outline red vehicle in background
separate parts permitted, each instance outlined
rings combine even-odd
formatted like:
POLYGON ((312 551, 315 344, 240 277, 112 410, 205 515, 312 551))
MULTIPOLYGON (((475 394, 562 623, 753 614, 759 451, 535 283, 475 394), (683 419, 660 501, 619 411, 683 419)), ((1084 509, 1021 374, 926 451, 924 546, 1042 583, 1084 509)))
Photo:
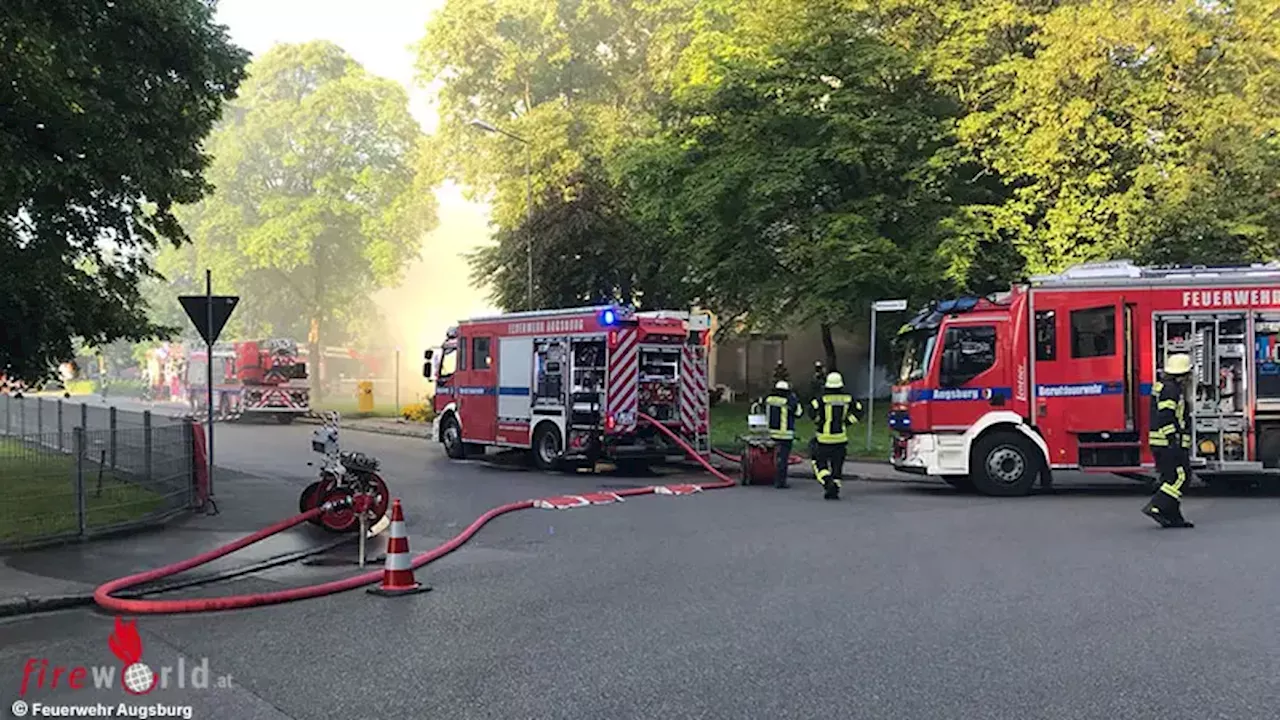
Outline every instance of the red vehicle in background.
POLYGON ((897 470, 939 477, 954 485, 993 495, 1024 495, 1039 481, 1047 485, 1056 469, 1145 477, 1155 465, 1146 438, 1150 423, 1149 396, 1158 371, 1169 354, 1186 353, 1193 357, 1193 382, 1188 394, 1193 463, 1207 483, 1280 473, 1280 264, 1219 268, 1146 268, 1120 261, 1078 266, 1058 275, 1037 277, 998 296, 945 301, 918 313, 898 334, 904 357, 889 414, 889 425, 898 433, 891 460, 897 470))
POLYGON ((460 459, 491 446, 531 449, 537 467, 544 469, 599 460, 644 464, 683 457, 686 452, 637 417, 641 411, 671 429, 699 453, 710 454, 709 390, 707 368, 710 317, 675 311, 635 313, 623 307, 603 306, 516 313, 466 320, 448 331, 441 356, 433 363, 434 351, 427 350, 423 376, 436 379, 434 434, 451 458, 460 459))
MULTIPOLYGON (((307 367, 300 358, 296 341, 287 339, 273 339, 214 344, 213 362, 215 411, 221 415, 233 416, 252 415, 270 415, 283 424, 291 423, 296 417, 310 413, 307 367)), ((203 350, 190 352, 186 370, 188 397, 194 411, 203 411, 207 403, 206 394, 207 353, 203 350)))

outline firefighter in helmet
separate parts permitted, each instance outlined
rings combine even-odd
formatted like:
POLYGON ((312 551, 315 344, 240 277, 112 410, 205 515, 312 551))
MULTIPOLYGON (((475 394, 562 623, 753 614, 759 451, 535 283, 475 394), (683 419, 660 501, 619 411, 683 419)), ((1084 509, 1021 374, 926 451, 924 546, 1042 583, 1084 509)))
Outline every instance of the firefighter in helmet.
POLYGON ((838 500, 841 486, 848 439, 847 428, 857 422, 854 411, 861 408, 861 404, 857 402, 846 392, 841 374, 837 372, 831 372, 826 377, 821 394, 812 401, 813 418, 816 428, 815 436, 809 445, 817 481, 825 487, 824 499, 838 500))
POLYGON ((1182 516, 1180 504, 1181 493, 1191 475, 1190 462, 1191 434, 1186 422, 1186 400, 1187 382, 1192 366, 1191 357, 1185 354, 1173 354, 1166 359, 1163 376, 1152 388, 1152 418, 1148 441, 1154 455, 1161 485, 1143 508, 1143 512, 1163 527, 1190 528, 1195 526, 1182 516))
POLYGON ((773 390, 765 399, 767 414, 769 434, 775 445, 777 461, 774 488, 789 488, 788 478, 789 460, 795 435, 796 418, 802 413, 799 400, 792 390, 789 382, 784 379, 777 381, 773 390))

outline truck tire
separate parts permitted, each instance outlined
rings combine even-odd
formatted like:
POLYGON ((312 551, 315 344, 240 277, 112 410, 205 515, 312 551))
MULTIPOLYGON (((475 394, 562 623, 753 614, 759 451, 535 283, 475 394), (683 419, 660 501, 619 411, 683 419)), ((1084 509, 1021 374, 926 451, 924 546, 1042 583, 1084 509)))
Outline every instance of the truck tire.
POLYGON ((461 437, 460 427, 454 417, 450 416, 442 421, 441 428, 441 442, 448 458, 457 460, 466 459, 466 449, 461 437))
POLYGON ((1042 461, 1036 449, 1030 442, 1015 431, 996 431, 980 438, 973 444, 971 454, 970 477, 976 490, 983 495, 1008 497, 1029 495, 1041 469, 1042 461))
POLYGON ((533 440, 532 451, 533 462, 538 469, 544 471, 554 471, 559 467, 563 450, 563 446, 558 428, 553 423, 543 423, 536 428, 533 440))

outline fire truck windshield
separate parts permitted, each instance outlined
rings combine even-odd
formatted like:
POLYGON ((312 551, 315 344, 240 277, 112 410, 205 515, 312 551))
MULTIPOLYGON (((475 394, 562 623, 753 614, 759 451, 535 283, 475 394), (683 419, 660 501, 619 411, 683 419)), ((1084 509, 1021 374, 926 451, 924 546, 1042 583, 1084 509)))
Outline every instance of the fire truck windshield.
POLYGON ((898 384, 904 384, 923 379, 931 362, 937 338, 937 329, 915 331, 898 337, 897 341, 902 349, 903 357, 898 384))

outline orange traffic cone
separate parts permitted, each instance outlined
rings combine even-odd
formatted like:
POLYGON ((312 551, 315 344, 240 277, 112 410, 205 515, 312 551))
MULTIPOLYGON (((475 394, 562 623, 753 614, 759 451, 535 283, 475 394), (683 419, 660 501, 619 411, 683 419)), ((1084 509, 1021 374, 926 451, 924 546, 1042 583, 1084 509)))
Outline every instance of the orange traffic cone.
POLYGON ((393 502, 391 512, 390 533, 386 550, 384 574, 380 586, 367 590, 371 594, 385 596, 397 596, 429 591, 432 589, 419 583, 414 578, 404 518, 400 499, 396 498, 393 502))

